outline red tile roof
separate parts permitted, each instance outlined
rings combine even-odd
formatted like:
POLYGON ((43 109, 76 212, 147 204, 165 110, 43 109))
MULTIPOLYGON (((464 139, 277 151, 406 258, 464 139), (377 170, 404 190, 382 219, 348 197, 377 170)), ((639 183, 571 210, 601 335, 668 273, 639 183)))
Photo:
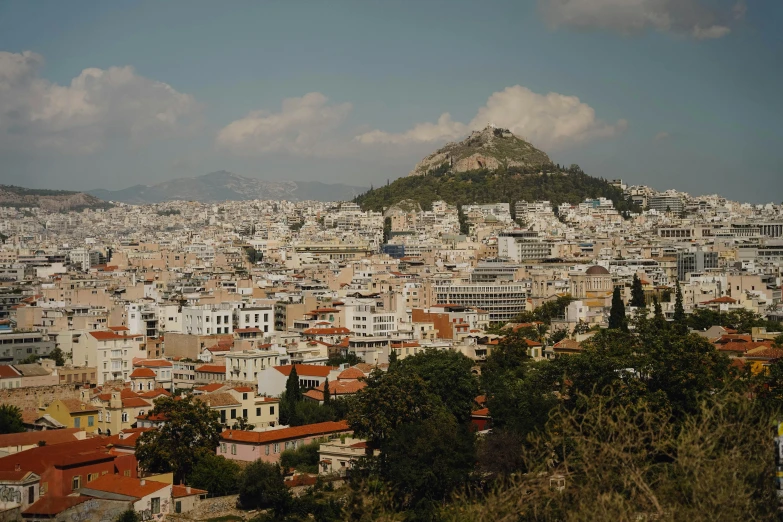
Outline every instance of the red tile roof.
POLYGON ((0 435, 0 448, 12 446, 25 446, 37 443, 41 441, 45 441, 47 445, 51 445, 74 441, 78 440, 75 435, 82 430, 78 428, 64 428, 66 429, 50 430, 4 434, 0 435))
POLYGON ((203 365, 195 369, 196 372, 209 373, 216 373, 214 374, 220 373, 225 374, 226 370, 226 365, 212 365, 206 364, 208 365, 203 365))
POLYGON ((309 328, 304 330, 302 334, 309 335, 328 335, 347 334, 351 332, 348 328, 340 327, 321 327, 317 328, 309 328))
POLYGON ((216 391, 227 385, 223 383, 212 383, 203 386, 199 386, 194 388, 195 390, 204 392, 208 393, 216 391))
POLYGON ((141 338, 141 336, 135 335, 120 335, 111 331, 92 331, 88 333, 94 338, 99 341, 120 340, 122 339, 137 340, 141 338))
POLYGON ((147 359, 138 361, 133 364, 136 366, 149 368, 164 367, 171 367, 174 365, 170 361, 159 359, 147 359))
POLYGON ((16 378, 21 377, 21 373, 11 366, 9 365, 0 365, 0 379, 12 378, 16 378))
POLYGON ((123 399, 122 402, 122 406, 125 408, 131 408, 150 407, 153 405, 148 401, 138 397, 133 398, 123 399))
POLYGON ((60 402, 68 409, 69 413, 90 412, 95 412, 100 409, 91 404, 82 402, 77 399, 60 399, 60 402))
POLYGON ((137 479, 116 474, 110 475, 103 475, 92 481, 84 485, 82 489, 87 489, 129 496, 139 499, 168 487, 171 485, 151 480, 137 479))
POLYGON ((172 485, 172 498, 180 498, 189 496, 198 495, 208 494, 208 491, 194 488, 188 486, 176 485, 172 485), (190 490, 188 493, 188 488, 190 490))
POLYGON ((106 441, 105 437, 94 437, 81 440, 34 448, 0 458, 0 471, 7 471, 16 470, 17 465, 23 470, 31 471, 40 475, 53 466, 58 467, 70 465, 84 464, 104 460, 113 460, 113 456, 108 454, 105 448, 106 441))
POLYGON ((136 368, 130 375, 130 379, 137 378, 156 378, 156 373, 152 369, 148 368, 136 368))
MULTIPOLYGON (((367 383, 364 381, 348 380, 329 381, 330 395, 334 397, 342 395, 351 395, 366 387, 367 383)), ((309 390, 303 394, 304 396, 314 400, 320 401, 324 401, 324 384, 321 384, 316 388, 309 390)))
POLYGON ((338 380, 359 379, 365 377, 365 374, 360 370, 354 367, 349 367, 340 373, 337 377, 338 380))
POLYGON ((326 422, 294 427, 270 430, 263 432, 232 430, 226 430, 221 433, 220 439, 226 441, 231 441, 255 444, 263 444, 281 441, 348 431, 350 430, 347 421, 338 421, 336 422, 326 422))
POLYGON ((148 398, 152 399, 156 398, 160 396, 171 396, 170 392, 162 388, 158 388, 156 389, 150 390, 139 394, 140 397, 148 398))

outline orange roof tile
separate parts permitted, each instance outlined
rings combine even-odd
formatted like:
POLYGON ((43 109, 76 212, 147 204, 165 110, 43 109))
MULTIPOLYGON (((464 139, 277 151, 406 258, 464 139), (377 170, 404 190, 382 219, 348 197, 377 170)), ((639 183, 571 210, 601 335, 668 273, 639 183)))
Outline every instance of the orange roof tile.
POLYGON ((195 371, 205 373, 221 373, 225 374, 226 370, 226 365, 211 365, 207 364, 196 368, 195 371))
MULTIPOLYGON (((297 375, 302 376, 327 377, 333 368, 329 366, 295 364, 297 375)), ((290 365, 283 366, 275 366, 274 368, 285 376, 289 376, 291 372, 292 366, 290 365)))
POLYGON ((156 378, 156 373, 152 369, 148 368, 136 368, 130 375, 130 379, 139 378, 156 378))
POLYGON ((226 430, 221 433, 221 440, 240 442, 255 444, 263 444, 273 442, 341 432, 350 431, 347 421, 339 421, 337 422, 326 422, 294 427, 271 430, 263 432, 232 430, 226 430))
POLYGON ((150 480, 137 479, 116 474, 110 475, 103 475, 84 485, 82 489, 87 489, 129 496, 139 499, 168 487, 170 485, 163 483, 150 480))

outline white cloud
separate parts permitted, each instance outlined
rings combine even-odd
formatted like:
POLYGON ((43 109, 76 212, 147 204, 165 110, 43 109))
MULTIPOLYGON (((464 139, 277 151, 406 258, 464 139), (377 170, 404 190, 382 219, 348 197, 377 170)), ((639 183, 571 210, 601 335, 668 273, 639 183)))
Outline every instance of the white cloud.
POLYGON ((111 138, 124 139, 136 144, 173 135, 187 129, 197 121, 201 108, 192 96, 178 92, 169 85, 137 75, 132 67, 89 68, 84 70, 66 86, 54 84, 38 76, 38 70, 45 60, 36 53, 26 51, 22 53, 0 52, 0 135, 5 146, 19 150, 53 149, 69 153, 90 153, 99 149, 111 138))
POLYGON ((298 155, 315 156, 326 156, 335 154, 338 144, 330 139, 330 134, 345 120, 352 108, 351 103, 329 104, 327 97, 318 92, 311 92, 301 97, 284 99, 280 112, 272 113, 262 110, 249 112, 245 117, 232 122, 219 131, 216 141, 219 147, 230 151, 247 154, 256 154, 274 152, 281 152, 298 155))
POLYGON ((416 125, 411 129, 402 133, 390 133, 379 130, 375 130, 356 136, 355 140, 365 144, 387 143, 397 145, 411 143, 422 143, 454 140, 462 136, 467 132, 468 128, 465 124, 452 120, 449 113, 444 113, 439 118, 437 123, 424 122, 416 125))
POLYGON ((492 94, 468 125, 453 121, 448 113, 442 114, 437 123, 420 123, 404 133, 391 133, 375 130, 359 135, 354 139, 364 144, 375 144, 382 143, 400 145, 458 139, 472 129, 481 129, 491 124, 507 129, 541 147, 552 147, 567 143, 580 142, 594 138, 611 137, 625 130, 628 122, 620 120, 614 124, 605 123, 596 117, 595 110, 575 97, 556 93, 538 94, 520 85, 516 85, 492 94))
POLYGON ((594 138, 611 137, 626 129, 628 123, 624 120, 620 120, 614 124, 608 124, 596 118, 595 110, 575 96, 569 96, 557 93, 538 94, 520 85, 516 85, 491 95, 485 106, 481 107, 469 126, 473 129, 480 129, 490 123, 509 130, 542 147, 555 146, 569 142, 581 142, 594 138))
POLYGON ((745 0, 740 0, 731 8, 714 7, 714 3, 707 0, 539 0, 540 7, 547 21, 554 27, 571 27, 581 29, 609 30, 626 35, 635 34, 649 29, 662 32, 687 35, 697 39, 712 39, 724 37, 731 32, 730 23, 744 17, 746 9, 745 0))

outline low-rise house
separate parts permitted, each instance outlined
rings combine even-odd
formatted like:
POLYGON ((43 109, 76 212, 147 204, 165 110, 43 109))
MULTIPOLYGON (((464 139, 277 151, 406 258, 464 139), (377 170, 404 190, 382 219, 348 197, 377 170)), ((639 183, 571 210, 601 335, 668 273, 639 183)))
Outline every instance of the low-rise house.
POLYGON ((217 382, 222 382, 226 380, 226 366, 213 364, 205 364, 195 368, 195 383, 205 383, 219 381, 217 382))
POLYGON ((19 388, 22 386, 22 374, 11 365, 0 365, 0 389, 19 388))
POLYGON ((0 458, 40 446, 42 444, 48 446, 79 440, 83 440, 86 436, 86 432, 80 429, 74 428, 59 429, 5 434, 0 435, 0 458))
POLYGON ((319 446, 319 474, 324 475, 334 475, 345 476, 352 467, 354 462, 358 459, 368 454, 368 445, 364 439, 342 436, 323 443, 319 446))
POLYGON ((50 386, 56 385, 60 382, 57 373, 46 367, 40 364, 35 363, 31 364, 18 364, 13 367, 22 375, 21 382, 21 387, 50 386))
POLYGON ((187 513, 197 508, 201 502, 203 500, 207 497, 208 491, 197 489, 190 486, 174 485, 172 487, 172 499, 174 506, 173 512, 178 514, 183 513, 187 513))
POLYGON ((57 522, 65 522, 95 520, 115 520, 132 505, 130 501, 102 499, 77 494, 70 496, 43 496, 31 506, 22 512, 23 520, 29 520, 35 522, 46 520, 57 522))
MULTIPOLYGON (((284 391, 286 382, 294 366, 291 365, 279 366, 268 367, 258 373, 258 392, 262 395, 277 397, 284 391)), ((321 385, 330 377, 334 379, 340 371, 339 368, 335 368, 327 366, 311 365, 300 365, 295 365, 301 389, 305 389, 316 388, 321 385)))
POLYGON ((80 489, 80 494, 99 499, 124 500, 131 502, 134 510, 141 515, 142 520, 163 519, 171 511, 172 491, 172 485, 152 480, 133 478, 120 475, 108 475, 103 475, 88 483, 80 489))
POLYGON ((279 462, 281 454, 284 450, 301 446, 322 438, 329 438, 352 432, 346 422, 342 420, 337 422, 326 422, 294 427, 282 427, 260 432, 252 431, 227 430, 221 433, 217 454, 231 460, 250 462, 260 459, 266 462, 279 462))
POLYGON ((8 512, 16 509, 25 510, 39 499, 40 487, 40 476, 34 472, 20 469, 11 471, 0 471, 0 503, 4 515, 3 520, 13 520, 13 518, 6 518, 8 512))
POLYGON ((67 428, 75 428, 82 429, 90 433, 97 432, 98 426, 98 418, 99 408, 89 403, 81 401, 77 399, 56 399, 50 403, 48 407, 42 413, 48 415, 67 428))

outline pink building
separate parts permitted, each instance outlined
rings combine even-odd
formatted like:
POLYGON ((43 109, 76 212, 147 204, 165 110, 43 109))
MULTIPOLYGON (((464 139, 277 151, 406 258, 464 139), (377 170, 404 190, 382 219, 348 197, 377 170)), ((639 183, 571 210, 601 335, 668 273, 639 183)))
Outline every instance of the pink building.
POLYGON ((281 453, 285 450, 305 445, 317 439, 331 438, 351 432, 346 421, 339 421, 335 422, 326 422, 294 427, 273 429, 261 432, 252 431, 230 430, 223 431, 220 437, 220 444, 217 449, 217 454, 232 460, 250 462, 260 459, 266 462, 279 462, 281 453))

